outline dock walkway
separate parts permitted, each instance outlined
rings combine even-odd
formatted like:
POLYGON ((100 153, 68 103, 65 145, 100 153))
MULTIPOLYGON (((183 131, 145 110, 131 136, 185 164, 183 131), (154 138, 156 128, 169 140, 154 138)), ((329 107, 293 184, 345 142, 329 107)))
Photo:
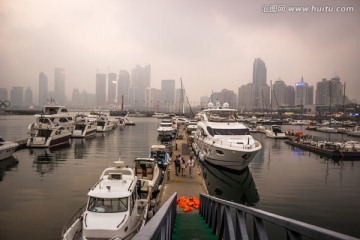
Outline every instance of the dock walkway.
MULTIPOLYGON (((201 173, 201 169, 198 163, 196 161, 195 167, 193 171, 193 178, 189 178, 189 170, 187 167, 185 170, 186 176, 176 176, 174 160, 176 156, 180 154, 185 160, 187 162, 192 152, 190 148, 187 144, 186 137, 182 139, 176 139, 173 148, 172 163, 168 166, 167 173, 169 177, 167 176, 165 180, 166 183, 162 194, 160 202, 160 206, 168 200, 173 193, 177 192, 178 197, 184 196, 188 198, 194 196, 199 199, 200 193, 208 193, 201 173)), ((185 128, 182 126, 179 130, 179 135, 185 136, 185 128)), ((184 212, 182 208, 177 207, 177 212, 179 213, 184 212)), ((198 214, 200 212, 198 210, 194 209, 195 210, 187 213, 194 213, 198 214)))

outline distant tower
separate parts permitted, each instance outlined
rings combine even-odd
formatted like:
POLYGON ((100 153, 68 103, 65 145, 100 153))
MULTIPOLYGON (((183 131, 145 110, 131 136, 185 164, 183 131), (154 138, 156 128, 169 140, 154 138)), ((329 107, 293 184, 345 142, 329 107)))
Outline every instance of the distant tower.
POLYGON ((33 105, 33 95, 32 91, 30 87, 27 87, 25 91, 24 100, 25 100, 24 103, 25 103, 24 105, 28 107, 33 105))
POLYGON ((101 107, 105 105, 106 101, 106 74, 102 73, 97 73, 96 76, 96 101, 97 107, 101 107))
POLYGON ((161 95, 162 93, 161 103, 160 105, 165 107, 166 108, 162 110, 164 110, 167 112, 173 112, 174 110, 175 89, 175 80, 162 80, 161 83, 161 95))
POLYGON ((265 99, 264 95, 263 90, 266 89, 267 83, 266 85, 267 77, 267 69, 265 64, 264 61, 259 58, 256 58, 254 62, 253 69, 253 74, 254 94, 254 102, 255 106, 252 107, 258 108, 263 107, 264 101, 268 103, 270 99, 265 99))
POLYGON ((54 88, 55 98, 55 102, 59 103, 60 104, 65 104, 65 72, 63 68, 55 68, 54 88))
POLYGON ((122 104, 121 103, 122 96, 124 96, 124 104, 129 104, 129 95, 130 79, 130 75, 128 71, 124 70, 120 70, 119 72, 118 79, 118 103, 122 104))
POLYGON ((116 97, 117 87, 117 74, 115 73, 108 73, 108 104, 112 104, 117 101, 116 97))
POLYGON ((24 92, 23 87, 12 87, 10 95, 11 102, 11 106, 16 107, 22 107, 24 104, 24 92))
POLYGON ((42 72, 39 75, 39 106, 41 106, 41 107, 47 104, 48 96, 48 79, 46 75, 42 72))
POLYGON ((133 96, 133 101, 131 104, 136 108, 141 108, 146 105, 145 104, 145 90, 150 87, 151 73, 151 68, 149 64, 142 67, 138 65, 132 70, 131 79, 131 85, 134 91, 133 96))

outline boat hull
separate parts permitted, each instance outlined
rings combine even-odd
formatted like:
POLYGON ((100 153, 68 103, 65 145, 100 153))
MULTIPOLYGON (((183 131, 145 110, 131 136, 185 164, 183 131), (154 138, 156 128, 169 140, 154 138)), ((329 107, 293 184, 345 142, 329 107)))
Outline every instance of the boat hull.
POLYGON ((10 143, 12 144, 7 144, 7 146, 1 147, 0 150, 0 160, 3 160, 9 158, 13 156, 13 154, 18 146, 18 144, 16 143, 10 143))

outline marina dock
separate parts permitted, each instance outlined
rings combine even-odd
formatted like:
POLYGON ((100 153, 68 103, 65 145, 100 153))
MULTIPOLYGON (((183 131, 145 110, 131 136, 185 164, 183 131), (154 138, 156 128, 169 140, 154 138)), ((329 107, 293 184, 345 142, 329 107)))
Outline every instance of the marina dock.
MULTIPOLYGON (((180 154, 185 160, 187 162, 189 158, 192 153, 191 147, 187 143, 185 131, 183 127, 179 129, 179 135, 185 136, 181 139, 176 139, 173 144, 172 163, 168 166, 164 181, 164 187, 160 200, 160 206, 167 201, 174 192, 177 192, 178 197, 184 196, 188 198, 194 196, 199 199, 200 193, 208 193, 201 172, 201 167, 197 161, 193 172, 193 178, 189 178, 189 170, 187 167, 185 170, 186 176, 176 176, 174 160, 176 156, 180 154)), ((184 211, 182 208, 178 207, 176 212, 180 213, 184 211)), ((194 209, 193 213, 198 213, 198 210, 194 209)))

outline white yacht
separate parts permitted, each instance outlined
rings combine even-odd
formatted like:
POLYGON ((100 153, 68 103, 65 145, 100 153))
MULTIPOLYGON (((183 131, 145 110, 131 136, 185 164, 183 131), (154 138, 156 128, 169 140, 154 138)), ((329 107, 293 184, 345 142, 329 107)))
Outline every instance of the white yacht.
POLYGON ((189 120, 189 122, 186 128, 186 132, 189 134, 190 134, 194 131, 196 131, 197 127, 197 122, 199 121, 193 120, 189 120))
POLYGON ((88 191, 88 201, 85 210, 79 211, 78 216, 75 221, 69 221, 63 229, 62 238, 64 240, 80 239, 84 240, 89 239, 130 239, 144 226, 147 216, 149 202, 147 198, 140 198, 137 189, 138 185, 137 182, 138 178, 132 168, 125 167, 123 161, 116 161, 114 167, 106 168, 101 175, 100 180, 88 191))
POLYGON ((97 127, 97 132, 106 132, 115 129, 117 126, 118 120, 109 118, 106 114, 93 112, 88 116, 91 118, 96 119, 97 127))
POLYGON ((58 124, 53 122, 53 118, 45 116, 41 116, 37 118, 35 123, 30 124, 28 128, 30 136, 28 138, 26 146, 29 147, 53 147, 68 144, 70 143, 71 130, 64 127, 58 124))
POLYGON ((63 127, 71 131, 74 127, 74 116, 70 113, 68 111, 65 106, 58 105, 54 104, 48 104, 50 105, 45 105, 41 114, 36 114, 35 116, 36 118, 43 117, 47 117, 56 125, 62 126, 63 127))
POLYGON ((235 170, 241 170, 248 166, 257 153, 262 148, 261 143, 250 135, 249 129, 242 124, 236 121, 236 109, 229 109, 229 106, 226 102, 221 109, 218 103, 218 106, 214 108, 212 103, 208 103, 208 109, 201 111, 201 119, 198 123, 194 141, 198 147, 200 160, 204 160, 216 165, 235 170))
POLYGON ((18 146, 19 146, 19 144, 11 141, 6 141, 2 138, 0 136, 0 160, 6 159, 13 156, 13 154, 18 146))
POLYGON ((95 135, 97 130, 97 124, 96 120, 93 119, 86 116, 82 114, 79 114, 75 116, 74 130, 73 128, 72 133, 72 135, 70 136, 74 137, 83 138, 95 135))
POLYGON ((287 138, 286 134, 282 131, 281 126, 277 125, 272 125, 271 124, 270 129, 266 130, 265 131, 266 136, 272 138, 280 139, 284 139, 287 138))
POLYGON ((175 128, 173 126, 172 120, 170 119, 163 119, 160 124, 160 125, 157 130, 160 137, 161 136, 172 136, 175 132, 175 128))

